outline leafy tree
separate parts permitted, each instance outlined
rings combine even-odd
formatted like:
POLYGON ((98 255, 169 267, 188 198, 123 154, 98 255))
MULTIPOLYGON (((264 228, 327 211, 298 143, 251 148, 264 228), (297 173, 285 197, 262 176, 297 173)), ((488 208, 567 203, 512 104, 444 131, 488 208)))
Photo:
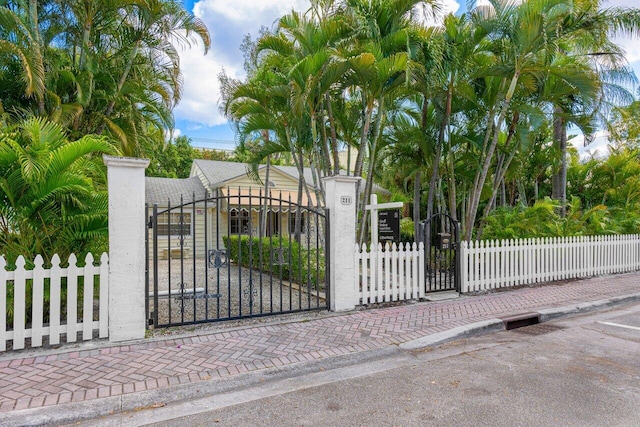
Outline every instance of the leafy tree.
POLYGON ((146 176, 176 178, 186 178, 189 176, 192 164, 194 159, 203 157, 201 152, 191 146, 191 140, 185 136, 180 136, 171 141, 167 141, 163 145, 151 144, 145 151, 151 160, 149 166, 146 171, 146 176))
POLYGON ((621 144, 638 146, 640 142, 640 101, 635 100, 627 106, 615 108, 613 111, 613 117, 608 126, 610 138, 617 143, 621 144))

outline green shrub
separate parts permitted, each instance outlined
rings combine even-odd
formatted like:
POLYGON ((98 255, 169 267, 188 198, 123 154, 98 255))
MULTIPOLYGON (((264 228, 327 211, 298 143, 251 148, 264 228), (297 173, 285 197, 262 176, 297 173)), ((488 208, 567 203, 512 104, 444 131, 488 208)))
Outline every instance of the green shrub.
POLYGON ((269 274, 279 279, 301 284, 310 283, 315 289, 323 290, 325 281, 325 264, 324 251, 316 248, 306 249, 296 241, 277 236, 259 238, 255 237, 233 235, 231 236, 223 236, 223 242, 228 251, 228 258, 245 267, 250 267, 269 274), (284 262, 280 263, 276 259, 281 248, 284 262))

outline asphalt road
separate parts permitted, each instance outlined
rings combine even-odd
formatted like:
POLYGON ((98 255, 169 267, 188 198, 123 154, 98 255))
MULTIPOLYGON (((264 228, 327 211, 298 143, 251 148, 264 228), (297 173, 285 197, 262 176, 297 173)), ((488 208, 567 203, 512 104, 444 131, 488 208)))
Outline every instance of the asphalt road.
POLYGON ((640 304, 454 342, 436 348, 407 352, 399 350, 375 360, 289 377, 188 402, 126 414, 98 425, 209 426, 534 426, 640 426, 640 304))

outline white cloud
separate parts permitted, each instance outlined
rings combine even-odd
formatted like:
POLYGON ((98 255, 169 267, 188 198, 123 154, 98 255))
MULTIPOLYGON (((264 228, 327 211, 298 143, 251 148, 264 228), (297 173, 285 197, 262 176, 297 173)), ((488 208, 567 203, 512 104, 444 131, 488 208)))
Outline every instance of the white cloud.
POLYGON ((239 48, 244 35, 251 33, 253 39, 257 37, 259 29, 263 26, 271 28, 276 20, 293 9, 305 12, 309 6, 309 0, 201 0, 194 5, 194 14, 206 23, 212 38, 212 45, 208 55, 203 55, 201 46, 180 51, 181 65, 184 82, 182 100, 174 111, 176 120, 185 120, 192 123, 213 126, 228 122, 219 111, 220 90, 218 76, 223 69, 231 77, 240 78, 244 76, 243 64, 244 60, 239 48))

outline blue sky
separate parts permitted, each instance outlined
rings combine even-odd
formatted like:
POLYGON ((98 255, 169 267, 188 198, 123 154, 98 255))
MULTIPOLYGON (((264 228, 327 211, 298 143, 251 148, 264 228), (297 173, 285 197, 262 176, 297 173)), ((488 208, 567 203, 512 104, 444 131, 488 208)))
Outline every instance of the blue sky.
MULTIPOLYGON (((250 34, 255 38, 261 26, 272 27, 278 18, 294 9, 301 11, 307 10, 309 4, 307 0, 183 0, 186 8, 204 21, 210 31, 212 39, 212 46, 208 54, 204 56, 202 47, 194 46, 180 53, 184 82, 183 98, 174 111, 176 122, 176 134, 191 137, 193 146, 214 148, 231 149, 235 147, 234 132, 218 109, 219 93, 218 74, 224 69, 227 74, 236 78, 244 78, 244 72, 242 67, 243 59, 239 47, 245 34, 250 34)), ((631 64, 640 77, 640 42, 636 40, 621 40, 631 64)), ((467 0, 442 0, 447 11, 454 13, 464 13, 467 0)), ((609 0, 608 6, 619 6, 638 7, 637 0, 609 0)), ((481 3, 487 0, 477 0, 481 3)))

